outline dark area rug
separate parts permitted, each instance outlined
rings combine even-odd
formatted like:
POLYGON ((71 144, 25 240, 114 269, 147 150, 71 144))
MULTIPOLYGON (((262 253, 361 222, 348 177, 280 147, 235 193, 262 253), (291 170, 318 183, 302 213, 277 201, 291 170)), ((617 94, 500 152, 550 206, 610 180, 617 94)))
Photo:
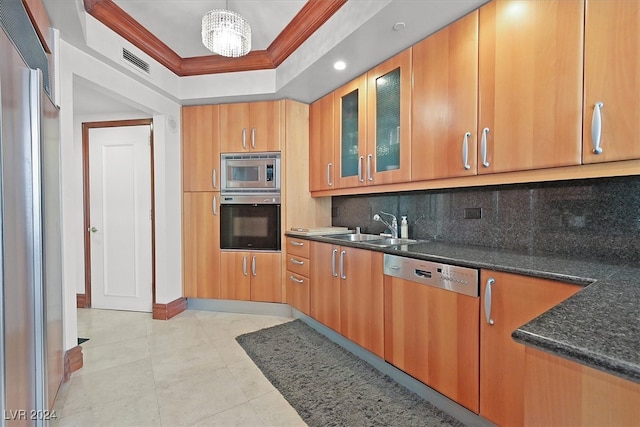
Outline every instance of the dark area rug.
POLYGON ((290 322, 237 337, 239 343, 264 374, 296 410, 309 426, 462 426, 462 424, 357 357, 331 341, 299 320, 290 322))

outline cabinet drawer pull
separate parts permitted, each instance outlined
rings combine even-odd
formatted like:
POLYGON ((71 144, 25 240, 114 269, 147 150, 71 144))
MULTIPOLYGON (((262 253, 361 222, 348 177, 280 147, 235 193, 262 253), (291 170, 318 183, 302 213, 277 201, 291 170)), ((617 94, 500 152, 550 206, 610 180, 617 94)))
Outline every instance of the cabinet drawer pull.
POLYGON ((298 279, 294 276, 292 275, 290 275, 290 280, 294 281, 295 282, 300 284, 304 283, 304 280, 298 279))
POLYGON ((358 161, 358 178, 359 182, 363 183, 364 182, 363 169, 364 156, 359 156, 358 161))
POLYGON ((488 127, 485 127, 482 132, 481 147, 482 163, 483 167, 488 168, 490 165, 488 161, 487 160, 487 135, 490 131, 488 127))
POLYGON ((491 318, 492 304, 492 287, 495 283, 495 279, 489 278, 486 285, 485 289, 484 302, 484 309, 485 313, 486 321, 489 325, 494 325, 495 321, 491 318))
POLYGON ((367 157, 367 176, 369 181, 371 182, 373 181, 372 170, 371 171, 372 162, 371 162, 373 155, 371 154, 370 153, 367 157))
POLYGON ((247 268, 247 256, 243 256, 243 275, 246 276, 248 275, 247 268))
POLYGON ((256 129, 254 128, 252 128, 251 133, 251 146, 254 150, 256 148, 255 137, 256 133, 256 129))
POLYGON ((296 241, 292 241, 294 240, 290 241, 291 245, 296 246, 300 246, 300 247, 304 246, 304 243, 296 241))
POLYGON ((343 250, 340 254, 340 276, 342 280, 346 280, 347 278, 346 274, 345 273, 345 267, 344 262, 346 253, 347 252, 343 250))
POLYGON ((592 135, 593 153, 597 155, 601 154, 603 151, 600 146, 601 142, 601 133, 602 123, 601 110, 603 107, 603 102, 598 102, 594 105, 594 109, 592 119, 592 135))
POLYGON ((291 258, 290 260, 293 264, 300 265, 304 265, 304 261, 299 260, 294 258, 291 258))
POLYGON ((330 161, 327 166, 327 182, 328 186, 332 186, 333 184, 331 178, 332 163, 330 161))
POLYGON ((246 140, 246 128, 243 128, 242 131, 242 147, 245 151, 247 149, 246 140))
POLYGON ((471 133, 467 131, 464 135, 462 148, 462 152, 463 166, 465 170, 467 170, 471 169, 471 167, 468 163, 469 138, 471 137, 471 133))
POLYGON ((338 251, 337 249, 333 249, 332 254, 332 259, 331 263, 332 271, 332 276, 334 277, 338 277, 338 274, 336 270, 336 256, 338 251))

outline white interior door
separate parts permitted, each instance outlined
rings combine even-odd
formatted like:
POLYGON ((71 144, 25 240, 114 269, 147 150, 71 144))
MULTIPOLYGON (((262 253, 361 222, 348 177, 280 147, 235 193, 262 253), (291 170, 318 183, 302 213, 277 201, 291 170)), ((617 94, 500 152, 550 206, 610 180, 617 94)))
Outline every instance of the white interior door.
POLYGON ((92 307, 99 308, 152 312, 152 230, 150 125, 104 128, 93 128, 89 130, 89 152, 91 263, 91 291, 92 307))

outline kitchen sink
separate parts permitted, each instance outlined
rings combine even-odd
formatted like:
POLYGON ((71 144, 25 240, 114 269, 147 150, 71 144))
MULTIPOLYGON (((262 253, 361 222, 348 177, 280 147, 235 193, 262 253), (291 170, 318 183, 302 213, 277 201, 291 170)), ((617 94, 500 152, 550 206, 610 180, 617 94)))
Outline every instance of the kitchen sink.
POLYGON ((366 243, 376 246, 383 246, 406 245, 416 243, 419 241, 413 239, 399 238, 385 238, 366 243))
POLYGON ((341 234, 324 236, 326 237, 339 240, 353 242, 359 242, 368 245, 379 247, 386 247, 398 245, 408 245, 420 242, 418 240, 402 238, 391 238, 373 234, 368 234, 354 233, 352 234, 341 234))
POLYGON ((379 235, 369 234, 354 233, 352 234, 340 234, 338 235, 324 236, 327 237, 353 242, 366 242, 371 241, 382 240, 385 238, 379 235))

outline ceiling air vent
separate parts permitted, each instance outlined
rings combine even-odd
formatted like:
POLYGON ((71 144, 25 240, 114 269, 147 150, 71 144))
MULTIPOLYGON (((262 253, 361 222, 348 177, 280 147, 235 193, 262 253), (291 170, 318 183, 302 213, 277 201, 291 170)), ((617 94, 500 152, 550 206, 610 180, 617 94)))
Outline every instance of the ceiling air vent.
POLYGON ((150 64, 140 58, 125 48, 122 48, 122 59, 130 64, 136 68, 148 74, 149 74, 150 70, 150 64))

